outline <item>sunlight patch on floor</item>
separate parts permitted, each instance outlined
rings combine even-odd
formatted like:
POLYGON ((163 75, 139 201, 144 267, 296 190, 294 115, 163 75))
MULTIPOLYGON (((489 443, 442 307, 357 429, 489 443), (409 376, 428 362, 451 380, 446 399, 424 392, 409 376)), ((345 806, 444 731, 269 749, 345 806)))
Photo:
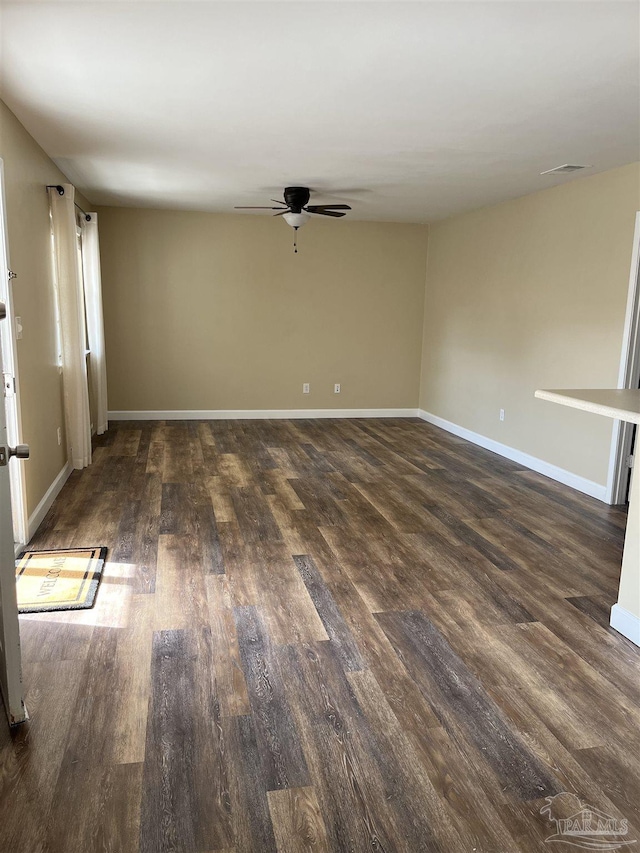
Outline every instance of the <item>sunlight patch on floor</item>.
POLYGON ((129 628, 131 615, 132 580, 135 576, 137 564, 111 562, 107 561, 94 605, 91 609, 49 612, 51 613, 20 614, 20 620, 43 621, 65 624, 115 628, 129 628))

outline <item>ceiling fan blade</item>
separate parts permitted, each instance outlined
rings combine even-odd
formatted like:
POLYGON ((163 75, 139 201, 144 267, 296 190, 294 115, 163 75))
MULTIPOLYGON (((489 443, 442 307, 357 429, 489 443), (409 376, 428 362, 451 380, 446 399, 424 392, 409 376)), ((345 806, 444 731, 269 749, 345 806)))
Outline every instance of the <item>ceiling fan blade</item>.
POLYGON ((275 210, 279 210, 280 208, 265 206, 235 206, 234 209, 258 209, 275 210))
POLYGON ((342 217, 346 215, 344 212, 335 211, 331 210, 323 210, 313 209, 310 207, 305 209, 311 213, 317 215, 321 215, 335 217, 342 217))
POLYGON ((323 210, 331 209, 336 210, 350 210, 352 209, 349 205, 345 204, 322 204, 318 205, 309 205, 306 209, 313 212, 317 212, 323 210))
POLYGON ((286 208, 272 215, 276 216, 280 216, 288 212, 290 208, 286 208))
POLYGON ((284 201, 280 201, 275 199, 269 199, 272 201, 277 203, 278 204, 286 206, 286 204, 284 201))

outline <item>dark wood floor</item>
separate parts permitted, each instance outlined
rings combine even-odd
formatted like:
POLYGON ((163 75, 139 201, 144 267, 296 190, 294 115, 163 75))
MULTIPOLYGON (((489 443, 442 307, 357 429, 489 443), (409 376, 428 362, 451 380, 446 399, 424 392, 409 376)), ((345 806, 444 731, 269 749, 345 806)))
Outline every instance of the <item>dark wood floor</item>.
POLYGON ((548 798, 567 791, 550 806, 554 815, 582 801, 630 824, 627 838, 640 839, 640 651, 608 627, 608 610, 616 598, 625 515, 417 420, 119 423, 99 441, 91 468, 73 474, 33 541, 34 547, 109 546, 108 566, 93 610, 21 618, 29 723, 10 734, 0 725, 0 850, 10 853, 168 853, 340 851, 485 851, 493 853, 573 848, 544 844, 555 827, 540 811, 548 798))

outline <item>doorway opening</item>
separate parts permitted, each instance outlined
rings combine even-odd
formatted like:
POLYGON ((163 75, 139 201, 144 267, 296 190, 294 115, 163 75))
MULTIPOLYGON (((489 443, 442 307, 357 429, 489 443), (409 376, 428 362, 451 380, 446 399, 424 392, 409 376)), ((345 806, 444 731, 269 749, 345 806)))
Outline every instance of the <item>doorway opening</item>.
MULTIPOLYGON (((622 389, 640 389, 640 212, 636 212, 636 216, 628 295, 619 374, 617 388, 622 389)), ((637 425, 619 421, 614 421, 607 488, 607 503, 614 505, 628 503, 632 467, 637 456, 637 425)))

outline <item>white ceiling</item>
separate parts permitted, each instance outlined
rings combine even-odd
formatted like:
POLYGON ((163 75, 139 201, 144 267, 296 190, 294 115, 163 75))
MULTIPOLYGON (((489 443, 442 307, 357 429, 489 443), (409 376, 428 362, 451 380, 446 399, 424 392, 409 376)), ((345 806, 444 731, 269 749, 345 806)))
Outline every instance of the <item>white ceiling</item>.
POLYGON ((579 177, 639 159, 639 50, 637 2, 323 2, 28 2, 2 3, 1 96, 45 150, 93 203, 230 211, 234 204, 266 204, 286 185, 302 183, 318 191, 313 200, 350 201, 355 219, 426 222, 571 180, 577 176, 539 176, 541 171, 569 162, 593 165, 579 177))

